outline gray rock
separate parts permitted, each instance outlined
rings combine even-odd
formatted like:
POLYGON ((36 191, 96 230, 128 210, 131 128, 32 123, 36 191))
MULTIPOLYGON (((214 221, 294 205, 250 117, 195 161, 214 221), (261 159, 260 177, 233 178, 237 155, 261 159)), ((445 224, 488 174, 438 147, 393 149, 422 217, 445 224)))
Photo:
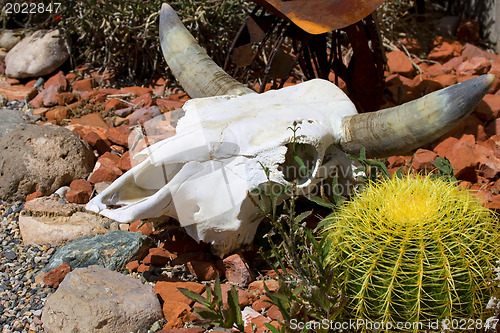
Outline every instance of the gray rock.
POLYGON ((17 256, 15 252, 8 250, 7 250, 3 252, 3 255, 6 259, 13 260, 17 258, 17 256))
POLYGON ((110 231, 103 226, 111 221, 105 217, 86 211, 82 205, 61 202, 51 197, 42 197, 26 202, 22 213, 19 217, 19 227, 24 244, 53 244, 57 245, 75 240, 84 237, 90 237, 110 231))
POLYGON ((18 30, 17 30, 3 29, 5 30, 0 30, 0 48, 2 48, 8 51, 14 47, 21 39, 22 32, 18 30))
POLYGON ((41 316, 45 332, 49 333, 96 332, 115 333, 134 332, 147 332, 153 323, 162 317, 162 309, 151 285, 144 285, 137 279, 97 266, 91 266, 86 268, 79 268, 67 274, 57 291, 46 300, 41 316))
POLYGON ((0 137, 1 137, 13 130, 17 128, 24 127, 29 123, 25 120, 25 116, 23 111, 4 108, 0 108, 0 137))
POLYGON ((43 76, 51 73, 64 63, 69 57, 69 47, 66 39, 62 33, 58 30, 53 30, 48 32, 44 30, 39 30, 29 36, 24 38, 13 47, 7 54, 5 58, 5 74, 10 77, 17 78, 22 78, 43 76))
POLYGON ((92 170, 95 163, 95 155, 89 146, 69 130, 61 127, 51 125, 41 126, 29 124, 23 127, 10 131, 8 136, 0 137, 0 200, 22 200, 28 195, 38 190, 44 195, 51 194, 62 186, 70 184, 72 180, 87 177, 92 170))
POLYGON ((43 271, 47 272, 55 268, 64 263, 68 263, 72 269, 94 265, 98 265, 113 270, 118 270, 122 268, 129 262, 134 260, 143 258, 147 253, 152 241, 149 237, 137 232, 131 232, 118 230, 116 231, 111 231, 106 234, 88 238, 84 238, 78 239, 61 247, 56 251, 43 271))

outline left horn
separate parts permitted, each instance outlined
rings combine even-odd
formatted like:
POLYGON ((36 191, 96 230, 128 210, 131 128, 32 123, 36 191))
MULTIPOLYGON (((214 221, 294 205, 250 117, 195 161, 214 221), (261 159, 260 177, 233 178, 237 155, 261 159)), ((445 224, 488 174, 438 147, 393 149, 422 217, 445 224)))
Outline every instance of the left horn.
POLYGON ((384 157, 402 154, 419 147, 438 138, 463 121, 474 109, 493 84, 495 76, 491 74, 486 74, 432 93, 402 105, 370 113, 366 113, 348 116, 343 119, 343 131, 340 143, 343 150, 348 154, 358 155, 362 147, 365 147, 367 157, 384 157))
POLYGON ((242 95, 256 92, 237 81, 230 76, 211 59, 203 48, 198 44, 194 38, 184 26, 175 12, 170 5, 164 3, 160 11, 160 42, 164 57, 174 75, 188 95, 193 98, 208 97, 222 95, 242 95))

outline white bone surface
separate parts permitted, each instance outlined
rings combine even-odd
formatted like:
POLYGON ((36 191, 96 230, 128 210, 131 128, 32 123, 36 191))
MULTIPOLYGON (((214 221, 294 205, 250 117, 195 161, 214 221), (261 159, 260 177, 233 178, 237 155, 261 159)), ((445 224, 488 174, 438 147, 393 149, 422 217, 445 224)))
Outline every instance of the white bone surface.
POLYGON ((337 148, 342 132, 342 118, 356 113, 355 107, 345 94, 331 82, 318 79, 261 94, 250 94, 242 96, 222 96, 194 99, 184 103, 185 116, 179 120, 176 135, 159 142, 138 153, 135 158, 146 159, 123 175, 86 205, 88 209, 120 222, 127 222, 166 215, 176 218, 195 240, 210 243, 214 253, 222 256, 253 240, 257 227, 263 216, 255 203, 259 197, 249 192, 269 182, 263 168, 269 169, 269 179, 273 182, 284 186, 290 184, 278 167, 285 162, 286 145, 293 142, 293 133, 290 128, 295 122, 299 128, 296 133, 296 143, 308 144, 314 151, 314 170, 309 178, 299 185, 305 192, 327 175, 329 169, 339 166, 346 168, 352 163, 341 150, 337 148), (325 153, 329 156, 320 173, 320 167, 324 162, 325 153), (113 209, 110 205, 124 205, 113 209))

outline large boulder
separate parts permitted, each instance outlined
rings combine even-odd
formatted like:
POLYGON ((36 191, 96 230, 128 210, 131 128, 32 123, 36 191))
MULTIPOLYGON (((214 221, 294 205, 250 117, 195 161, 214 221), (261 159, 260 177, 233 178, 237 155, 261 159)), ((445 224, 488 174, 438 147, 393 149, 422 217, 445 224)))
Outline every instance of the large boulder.
POLYGON ((162 311, 159 301, 154 292, 152 286, 143 284, 137 279, 97 266, 92 266, 85 268, 79 268, 67 274, 56 292, 47 298, 42 313, 42 320, 45 332, 50 333, 93 332, 113 333, 136 332, 147 332, 154 322, 162 318, 162 311))
POLYGON ((52 193, 62 186, 70 184, 72 180, 86 177, 93 169, 95 162, 95 155, 88 145, 77 136, 67 129, 52 125, 40 126, 28 124, 12 131, 0 138, 0 200, 22 200, 29 194, 38 191, 45 195, 52 193))
POLYGON ((5 63, 6 67, 5 74, 10 77, 17 78, 37 77, 49 74, 55 70, 65 62, 69 57, 69 47, 65 36, 58 30, 47 31, 45 30, 40 30, 24 38, 13 47, 8 53, 5 58, 5 63))
POLYGON ((24 127, 28 124, 26 120, 22 111, 13 109, 0 108, 0 138, 13 130, 17 128, 24 127))

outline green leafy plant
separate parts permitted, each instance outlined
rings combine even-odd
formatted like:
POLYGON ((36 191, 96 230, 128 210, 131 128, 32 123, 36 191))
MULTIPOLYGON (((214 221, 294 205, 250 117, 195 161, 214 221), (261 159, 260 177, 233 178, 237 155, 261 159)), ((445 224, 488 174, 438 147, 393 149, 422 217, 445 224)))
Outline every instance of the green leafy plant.
POLYGON ((291 126, 287 128, 293 132, 292 143, 292 154, 294 162, 298 165, 299 169, 298 176, 301 178, 307 178, 311 175, 312 171, 312 170, 308 169, 302 157, 298 155, 297 150, 297 139, 296 132, 300 129, 300 125, 299 127, 296 121, 295 123, 294 121, 293 126, 291 126))
POLYGON ((433 164, 437 169, 437 173, 431 175, 431 178, 435 179, 437 178, 441 178, 451 182, 457 182, 457 180, 454 176, 454 170, 455 170, 448 159, 441 157, 437 157, 436 161, 433 162, 433 164))
MULTIPOLYGON (((253 191, 254 194, 260 194, 260 200, 257 204, 270 221, 272 228, 264 237, 268 242, 269 250, 262 249, 264 259, 274 270, 278 278, 279 291, 270 291, 265 284, 266 294, 272 303, 278 307, 282 317, 281 328, 275 328, 271 324, 265 326, 272 332, 289 332, 291 328, 290 321, 295 320, 302 322, 315 321, 319 323, 323 320, 333 321, 339 314, 346 300, 339 291, 334 281, 330 266, 327 259, 332 243, 325 237, 318 239, 314 235, 316 230, 309 229, 306 225, 306 220, 312 216, 312 211, 297 212, 296 207, 298 178, 291 181, 293 185, 282 187, 278 192, 269 178, 269 170, 264 169, 270 185, 253 191), (278 206, 279 199, 285 193, 291 197, 278 206)), ((299 168, 299 177, 308 176, 310 172, 296 148, 296 133, 299 128, 296 124, 288 128, 294 133, 291 148, 292 155, 295 166, 299 168)), ((321 327, 314 329, 304 328, 303 332, 328 332, 329 328, 321 327)), ((330 203, 316 196, 317 201, 330 208, 330 203)))
MULTIPOLYGON (((377 181, 384 178, 390 178, 390 174, 386 166, 382 161, 369 159, 366 157, 365 148, 360 149, 360 156, 347 156, 356 162, 359 166, 353 171, 358 174, 359 184, 359 188, 363 188, 365 183, 372 181, 377 181)), ((341 205, 342 205, 347 198, 348 193, 344 193, 344 196, 338 189, 338 177, 333 177, 331 185, 332 192, 327 197, 321 190, 322 196, 309 196, 308 199, 320 206, 334 210, 341 205)), ((402 178, 402 172, 403 168, 400 168, 396 173, 397 177, 402 178)))
POLYGON ((371 181, 375 181, 382 177, 391 178, 388 170, 384 163, 381 161, 370 159, 369 160, 366 156, 365 148, 363 147, 360 151, 360 157, 354 156, 348 156, 349 158, 354 160, 358 162, 361 166, 361 167, 354 170, 355 172, 360 173, 360 181, 365 182, 371 181))
MULTIPOLYGON (((349 158, 358 162, 362 166, 354 171, 361 174, 360 180, 365 183, 391 178, 390 174, 384 162, 366 158, 365 148, 362 148, 359 157, 355 156, 349 156, 349 158)), ((433 179, 437 179, 440 178, 452 182, 457 182, 457 180, 454 176, 454 170, 455 170, 448 159, 438 156, 436 160, 432 164, 436 167, 435 172, 429 176, 433 179)), ((396 171, 395 176, 401 180, 403 177, 403 166, 396 171)))
POLYGON ((356 318, 388 322, 418 322, 425 323, 431 320, 440 320, 465 318, 486 319, 488 314, 484 308, 495 288, 492 278, 495 261, 500 255, 498 244, 499 238, 496 214, 483 206, 469 191, 457 189, 456 185, 441 178, 434 179, 418 175, 410 175, 401 179, 396 177, 377 182, 370 182, 365 190, 358 194, 325 220, 324 236, 335 245, 330 248, 327 260, 332 266, 336 281, 351 299, 346 307, 348 314, 356 318))
MULTIPOLYGON (((332 243, 324 237, 317 241, 311 230, 301 223, 311 212, 306 212, 294 218, 290 225, 282 221, 275 223, 274 232, 282 239, 278 245, 269 236, 269 242, 271 247, 270 254, 266 260, 273 268, 278 278, 279 290, 271 292, 265 285, 266 294, 269 298, 271 303, 278 306, 283 319, 282 330, 286 328, 291 329, 290 324, 293 319, 302 322, 314 321, 318 323, 324 320, 330 322, 337 318, 347 299, 343 297, 336 285, 332 273, 331 266, 327 261, 328 254, 332 243)), ((318 327, 314 330, 304 327, 303 332, 329 332, 329 327, 318 327)))
POLYGON ((182 288, 178 288, 181 293, 187 297, 201 304, 203 307, 196 307, 194 311, 196 315, 202 319, 202 323, 209 324, 213 324, 217 326, 230 329, 232 328, 236 328, 243 332, 244 328, 244 325, 240 308, 239 309, 238 292, 233 285, 227 295, 228 307, 224 307, 220 281, 218 277, 214 283, 213 288, 207 284, 206 289, 206 298, 200 295, 187 289, 182 288))

